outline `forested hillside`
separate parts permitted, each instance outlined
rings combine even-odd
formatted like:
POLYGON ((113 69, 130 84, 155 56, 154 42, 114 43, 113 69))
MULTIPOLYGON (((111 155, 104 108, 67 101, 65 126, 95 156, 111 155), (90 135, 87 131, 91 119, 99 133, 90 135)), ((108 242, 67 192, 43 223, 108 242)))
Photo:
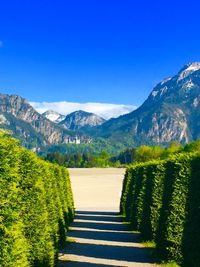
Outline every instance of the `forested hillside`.
POLYGON ((187 153, 185 152, 169 158, 166 160, 159 160, 149 161, 145 163, 139 163, 132 166, 127 169, 123 185, 123 189, 120 206, 121 212, 131 223, 133 229, 141 231, 144 240, 153 241, 156 243, 156 250, 159 257, 163 260, 175 261, 185 267, 198 267, 200 260, 200 230, 199 226, 200 218, 200 156, 196 153, 187 153))
POLYGON ((22 267, 37 266, 54 267, 57 260, 58 250, 65 240, 67 227, 72 220, 74 215, 73 199, 68 172, 65 168, 54 164, 48 163, 38 157, 33 153, 19 146, 18 141, 1 132, 0 137, 0 267, 22 267))
POLYGON ((130 148, 114 156, 110 154, 106 150, 102 150, 101 153, 95 153, 91 151, 79 153, 78 152, 61 150, 60 152, 54 152, 52 149, 52 152, 40 153, 41 157, 53 163, 56 163, 62 166, 73 168, 79 168, 102 167, 125 167, 131 164, 135 163, 144 162, 155 159, 165 159, 173 155, 179 154, 183 152, 195 152, 200 151, 200 140, 198 140, 183 146, 177 142, 172 142, 169 146, 165 147, 158 146, 149 146, 143 145, 139 147, 135 148, 130 148))

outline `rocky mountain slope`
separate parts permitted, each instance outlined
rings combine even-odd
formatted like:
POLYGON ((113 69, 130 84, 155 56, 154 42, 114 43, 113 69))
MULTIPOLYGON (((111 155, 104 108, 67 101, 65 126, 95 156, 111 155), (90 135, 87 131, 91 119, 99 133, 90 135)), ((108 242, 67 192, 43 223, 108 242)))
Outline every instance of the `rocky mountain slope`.
POLYGON ((64 120, 66 116, 62 115, 55 111, 51 110, 48 110, 42 114, 44 117, 55 123, 59 123, 64 120))
POLYGON ((47 119, 36 111, 25 99, 19 96, 13 95, 0 94, 0 128, 11 130, 13 133, 13 135, 21 140, 23 145, 30 147, 35 147, 44 146, 49 144, 64 143, 81 143, 88 142, 88 138, 82 135, 78 135, 64 129, 47 119))
POLYGON ((127 144, 136 145, 147 144, 151 145, 160 144, 164 145, 176 140, 183 143, 200 138, 200 63, 196 62, 187 65, 175 76, 164 80, 155 87, 143 105, 136 110, 128 114, 115 119, 111 119, 95 129, 94 135, 103 137, 107 139, 112 143, 117 142, 121 142, 127 144))
POLYGON ((67 115, 65 119, 58 124, 64 127, 64 128, 69 130, 73 130, 73 131, 82 129, 86 127, 92 127, 103 124, 105 121, 104 119, 96 115, 96 114, 83 111, 79 110, 80 111, 76 111, 68 115, 67 115))

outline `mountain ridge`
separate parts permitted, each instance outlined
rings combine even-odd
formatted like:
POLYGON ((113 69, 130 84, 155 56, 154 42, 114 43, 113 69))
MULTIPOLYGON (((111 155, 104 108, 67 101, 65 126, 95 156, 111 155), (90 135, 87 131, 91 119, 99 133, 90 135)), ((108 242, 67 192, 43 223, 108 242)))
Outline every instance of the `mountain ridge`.
POLYGON ((43 113, 42 114, 44 117, 55 123, 59 123, 64 120, 66 116, 59 113, 53 110, 48 110, 43 113))
POLYGON ((88 127, 92 127, 103 124, 106 120, 97 115, 93 113, 84 111, 82 110, 78 110, 67 115, 64 120, 58 124, 66 129, 76 131, 74 130, 79 130, 88 127))
POLYGON ((87 137, 83 135, 79 135, 77 134, 62 128, 58 125, 45 118, 40 114, 28 103, 26 99, 22 98, 21 96, 4 94, 0 94, 0 102, 1 128, 7 129, 13 131, 13 135, 21 140, 25 144, 34 143, 35 146, 45 146, 50 144, 61 143, 76 143, 76 140, 81 140, 78 142, 87 142, 87 137), (31 138, 32 142, 29 142, 31 138))
POLYGON ((120 140, 120 135, 123 136, 122 139, 127 145, 129 144, 137 146, 143 144, 154 145, 158 144, 165 145, 175 140, 183 143, 200 138, 200 131, 199 124, 193 125, 194 117, 200 117, 196 113, 200 114, 200 108, 199 104, 200 100, 200 62, 193 62, 195 63, 188 64, 178 72, 178 74, 162 81, 155 86, 149 96, 139 108, 129 114, 123 115, 118 118, 109 120, 102 125, 96 128, 96 133, 93 132, 94 135, 109 139, 112 144, 116 140, 120 140), (180 75, 183 73, 188 75, 180 75))

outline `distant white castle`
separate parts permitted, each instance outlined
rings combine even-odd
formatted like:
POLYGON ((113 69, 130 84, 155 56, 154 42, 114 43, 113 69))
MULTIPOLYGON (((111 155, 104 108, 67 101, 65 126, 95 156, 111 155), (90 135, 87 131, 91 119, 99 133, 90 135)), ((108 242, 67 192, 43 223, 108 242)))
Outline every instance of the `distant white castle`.
POLYGON ((76 137, 68 137, 68 140, 67 138, 66 143, 73 144, 80 144, 81 143, 81 139, 79 137, 75 136, 76 137))

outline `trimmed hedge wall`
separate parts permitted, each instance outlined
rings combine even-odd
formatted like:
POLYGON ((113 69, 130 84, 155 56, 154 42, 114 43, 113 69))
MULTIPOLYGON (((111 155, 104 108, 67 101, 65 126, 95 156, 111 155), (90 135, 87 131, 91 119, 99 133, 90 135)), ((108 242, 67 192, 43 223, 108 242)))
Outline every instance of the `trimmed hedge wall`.
POLYGON ((184 260, 183 258, 184 267, 191 266, 195 267, 200 266, 200 160, 198 157, 192 160, 192 168, 191 181, 189 184, 189 191, 188 198, 186 206, 187 214, 187 219, 185 223, 183 239, 183 250, 184 260))
POLYGON ((69 224, 73 219, 74 213, 73 199, 68 172, 66 169, 57 165, 48 163, 38 157, 33 153, 25 149, 20 147, 15 139, 1 135, 0 138, 0 267, 17 267, 15 266, 25 267, 35 266, 40 267, 52 267, 56 265, 59 247, 64 243, 66 236, 66 231, 69 224))
POLYGON ((141 231, 142 236, 144 240, 151 240, 155 242, 158 255, 161 259, 175 261, 185 267, 199 267, 200 257, 200 179, 200 157, 194 154, 184 153, 164 161, 153 161, 132 166, 128 168, 125 176, 120 206, 120 211, 131 222, 133 229, 141 231))

